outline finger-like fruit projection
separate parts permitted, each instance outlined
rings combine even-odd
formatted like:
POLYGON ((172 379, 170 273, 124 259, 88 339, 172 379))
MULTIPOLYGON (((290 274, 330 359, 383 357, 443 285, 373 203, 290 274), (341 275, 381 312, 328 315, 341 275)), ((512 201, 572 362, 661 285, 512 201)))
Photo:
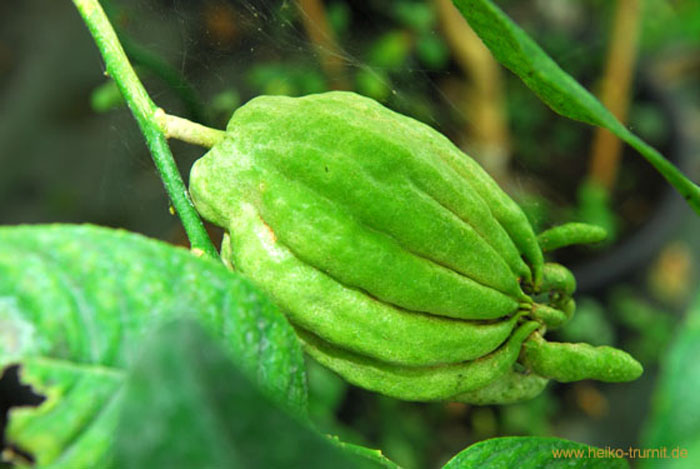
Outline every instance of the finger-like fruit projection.
MULTIPOLYGON (((227 230, 221 247, 224 261, 254 281, 276 301, 295 328, 309 354, 354 384, 405 400, 458 400, 477 403, 513 402, 538 394, 548 378, 567 380, 590 377, 609 380, 634 380, 641 372, 641 365, 622 351, 544 342, 543 333, 564 323, 573 315, 575 280, 565 267, 544 262, 541 247, 524 213, 477 164, 432 128, 389 110, 372 100, 349 92, 331 92, 298 98, 258 97, 237 110, 229 123, 225 138, 193 165, 190 180, 190 192, 201 215, 227 230), (576 357, 586 357, 583 371, 561 369, 576 366, 576 357)), ((549 245, 567 245, 561 231, 549 245)), ((578 226, 571 242, 582 239, 578 226)))

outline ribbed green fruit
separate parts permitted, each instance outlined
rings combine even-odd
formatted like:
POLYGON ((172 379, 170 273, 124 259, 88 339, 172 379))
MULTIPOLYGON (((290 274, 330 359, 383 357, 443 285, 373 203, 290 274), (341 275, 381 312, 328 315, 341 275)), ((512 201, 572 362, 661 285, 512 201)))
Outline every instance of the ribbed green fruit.
POLYGON ((433 129, 354 93, 332 92, 298 98, 258 97, 237 110, 228 125, 225 138, 192 166, 189 190, 200 214, 226 229, 221 258, 268 293, 296 328, 309 354, 359 386, 401 398, 418 400, 451 399, 479 402, 507 402, 530 397, 543 388, 547 379, 514 371, 514 364, 531 333, 561 326, 573 313, 573 278, 563 266, 545 264, 539 242, 522 211, 473 160, 433 129))
POLYGON ((298 258, 349 287, 360 289, 380 300, 409 310, 465 319, 490 319, 508 316, 517 310, 519 303, 528 301, 518 282, 518 276, 530 276, 511 238, 492 214, 489 205, 469 181, 446 161, 454 156, 435 153, 430 145, 419 145, 427 129, 434 134, 431 138, 445 138, 425 125, 395 113, 373 101, 351 93, 334 92, 302 98, 258 97, 237 111, 227 127, 227 137, 194 165, 191 176, 191 193, 203 216, 226 228, 237 215, 226 209, 242 201, 250 203, 282 244, 289 248, 298 258), (226 170, 226 178, 210 177, 226 170), (407 120, 411 126, 397 124, 407 120))
POLYGON ((531 321, 520 326, 502 347, 491 353, 475 360, 428 367, 413 367, 397 366, 374 360, 334 347, 305 331, 296 330, 307 352, 322 364, 336 371, 352 383, 399 399, 424 401, 435 400, 443 400, 484 387, 510 372, 519 355, 522 343, 538 326, 537 322, 531 321))

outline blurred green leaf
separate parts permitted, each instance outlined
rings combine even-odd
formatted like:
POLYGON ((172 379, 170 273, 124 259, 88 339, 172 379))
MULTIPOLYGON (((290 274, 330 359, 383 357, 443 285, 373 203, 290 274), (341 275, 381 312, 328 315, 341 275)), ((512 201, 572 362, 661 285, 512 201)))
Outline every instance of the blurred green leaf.
POLYGON ((447 65, 450 56, 450 52, 444 40, 438 35, 432 31, 427 33, 420 35, 416 43, 416 54, 423 64, 433 69, 442 69, 447 65))
POLYGON ((670 348, 662 359, 660 373, 652 404, 651 417, 647 423, 643 439, 643 448, 666 448, 669 459, 650 459, 643 462, 644 467, 652 467, 695 468, 700 466, 700 385, 700 312, 700 293, 690 308, 684 323, 670 348), (687 458, 670 458, 674 450, 687 450, 687 458))
POLYGON ((342 402, 347 390, 348 386, 347 382, 329 369, 312 360, 309 360, 306 367, 309 391, 309 414, 315 422, 322 422, 325 427, 333 424, 335 420, 335 414, 342 402))
POLYGON ((700 188, 683 174, 657 151, 638 137, 628 129, 589 92, 554 62, 526 33, 509 18, 491 0, 453 0, 453 2, 498 61, 520 77, 523 82, 557 113, 569 118, 605 128, 633 147, 673 185, 697 213, 700 213, 700 188))
POLYGON ((667 114, 664 114, 663 109, 651 103, 632 103, 632 108, 630 112, 630 127, 636 130, 639 134, 643 135, 651 142, 661 144, 669 139, 670 125, 667 114))
POLYGON ((402 0, 394 3, 393 15, 398 22, 418 32, 424 33, 432 29, 436 22, 436 12, 430 2, 422 2, 402 0))
POLYGON ((210 99, 209 108, 208 108, 212 115, 212 123, 215 123, 219 127, 225 127, 232 114, 241 105, 241 99, 239 94, 234 88, 229 88, 218 93, 210 99))
POLYGON ((665 0, 663 1, 649 1, 643 3, 645 10, 642 37, 643 46, 647 49, 656 49, 666 46, 672 46, 677 49, 685 46, 695 46, 695 52, 700 44, 700 3, 695 0, 683 0, 677 1, 665 0))
POLYGON ((351 22, 351 10, 346 2, 339 1, 335 1, 328 4, 326 11, 328 21, 336 36, 338 37, 342 36, 347 32, 351 22))
POLYGON ((370 48, 368 53, 367 60, 372 66, 384 68, 400 68, 404 63, 411 52, 413 42, 411 36, 408 32, 401 30, 394 30, 386 33, 377 38, 370 48))
POLYGON ((500 407, 502 424, 500 430, 501 434, 532 435, 532 436, 552 434, 552 425, 550 421, 552 417, 556 413, 559 402, 552 394, 551 387, 548 387, 538 396, 533 399, 520 403, 500 407))
POLYGON ((609 192, 605 187, 590 180, 584 182, 578 187, 577 196, 578 200, 577 215, 578 220, 582 222, 601 227, 607 232, 607 238, 597 246, 610 245, 616 240, 618 232, 618 221, 616 213, 612 209, 609 192))
POLYGON ((241 103, 241 99, 239 93, 234 89, 227 89, 215 95, 211 100, 210 107, 213 112, 220 113, 227 113, 228 118, 241 103))
POLYGON ((644 364, 655 363, 666 349, 672 338, 676 320, 669 312, 655 307, 647 300, 640 295, 638 291, 627 286, 618 286, 613 291, 610 297, 610 308, 617 322, 635 332, 625 339, 623 346, 627 350, 644 364))
POLYGON ((384 396, 377 396, 377 415, 376 430, 378 434, 379 445, 388 456, 403 467, 412 468, 427 467, 427 457, 434 427, 428 420, 426 415, 419 413, 417 409, 409 403, 384 396))
POLYGON ((448 462, 442 469, 490 468, 499 469, 519 468, 524 469, 532 469, 544 467, 551 468, 625 468, 630 467, 625 459, 592 456, 604 450, 579 443, 556 438, 542 437, 505 437, 486 440, 473 445, 462 451, 448 462))
POLYGON ((585 297, 578 300, 573 318, 557 333, 565 342, 585 342, 595 346, 604 345, 615 345, 615 333, 602 305, 594 299, 590 297, 585 297))
POLYGON ((327 468, 389 467, 377 452, 362 448, 348 446, 346 450, 311 429, 303 422, 288 415, 262 394, 198 325, 191 321, 181 321, 165 326, 149 343, 127 380, 124 392, 124 404, 115 440, 115 467, 152 468, 269 468, 274 467, 327 468))
POLYGON ((470 413, 470 427, 474 437, 478 440, 484 440, 496 436, 498 431, 498 424, 494 410, 494 408, 487 406, 476 406, 470 413))
POLYGON ((279 63, 268 63, 252 66, 247 75, 247 81, 262 94, 271 95, 277 95, 296 96, 321 92, 326 90, 326 86, 325 79, 320 71, 297 64, 279 63))
POLYGON ((33 454, 41 466, 52 465, 63 468, 102 467, 108 454, 122 397, 122 387, 125 371, 139 353, 142 341, 160 324, 181 317, 195 318, 220 341, 229 356, 272 397, 300 416, 306 413, 306 389, 303 357, 294 333, 284 318, 268 300, 245 280, 214 260, 198 258, 186 250, 123 231, 90 226, 50 225, 0 228, 0 368, 19 363, 21 380, 47 399, 37 408, 12 408, 7 433, 8 441, 33 454))
POLYGON ((540 233, 551 223, 553 208, 553 204, 545 197, 539 194, 522 191, 524 192, 517 194, 517 202, 526 215, 535 233, 540 233))
POLYGON ((92 109, 96 112, 103 113, 124 106, 126 104, 116 84, 113 80, 109 80, 95 88, 91 94, 90 101, 92 109))
POLYGON ((358 70, 355 76, 356 86, 357 92, 381 102, 387 99, 391 91, 391 85, 387 76, 380 70, 375 70, 368 67, 363 67, 358 70))

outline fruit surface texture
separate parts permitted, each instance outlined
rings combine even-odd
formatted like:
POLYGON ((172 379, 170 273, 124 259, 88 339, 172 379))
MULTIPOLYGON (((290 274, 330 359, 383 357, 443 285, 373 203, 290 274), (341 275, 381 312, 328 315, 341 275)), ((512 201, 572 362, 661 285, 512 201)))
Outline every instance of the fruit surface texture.
MULTIPOLYGON (((193 165, 189 192, 203 217, 226 229, 221 255, 230 267, 249 277, 276 302, 297 330, 308 354, 359 386, 407 400, 453 399, 477 403, 514 402, 537 395, 548 378, 582 379, 601 375, 596 367, 605 360, 593 360, 584 373, 561 371, 559 367, 572 365, 576 360, 547 361, 559 349, 543 345, 545 330, 562 326, 573 314, 574 277, 562 266, 545 263, 539 242, 522 210, 477 164, 432 127, 392 111, 370 99, 348 92, 331 92, 298 98, 262 96, 237 109, 228 125, 225 138, 193 165), (519 362, 522 349, 532 339, 528 360, 519 362)), ((604 375, 606 379, 634 379, 642 369, 604 375)), ((635 360, 613 360, 613 366, 627 366, 635 360)))

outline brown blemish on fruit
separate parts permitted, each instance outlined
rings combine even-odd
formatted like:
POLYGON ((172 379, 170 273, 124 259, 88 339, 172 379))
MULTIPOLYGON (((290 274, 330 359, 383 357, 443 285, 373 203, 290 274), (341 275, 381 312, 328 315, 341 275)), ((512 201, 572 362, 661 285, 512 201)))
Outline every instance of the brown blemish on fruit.
POLYGON ((277 241, 277 237, 273 230, 272 229, 265 221, 262 217, 259 217, 261 222, 267 230, 269 232, 271 240, 274 242, 276 242, 277 241))

